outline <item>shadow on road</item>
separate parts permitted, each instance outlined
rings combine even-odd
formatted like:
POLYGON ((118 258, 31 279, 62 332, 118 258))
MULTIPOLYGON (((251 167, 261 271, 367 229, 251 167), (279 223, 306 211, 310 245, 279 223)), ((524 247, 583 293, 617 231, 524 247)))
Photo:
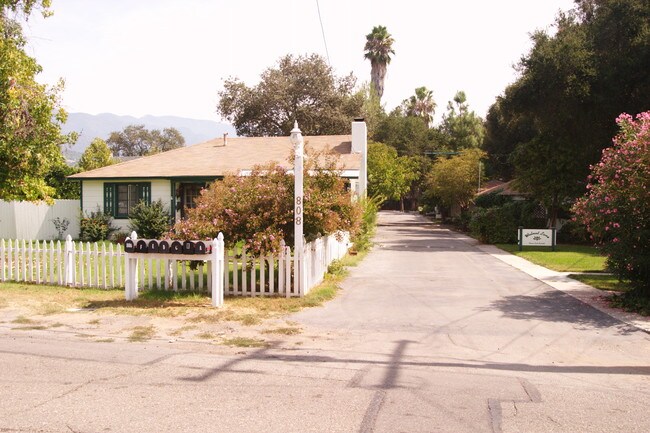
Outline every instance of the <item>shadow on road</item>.
POLYGON ((625 335, 643 331, 622 322, 560 291, 550 290, 543 293, 534 295, 519 295, 509 296, 493 301, 488 307, 482 308, 482 311, 500 310, 506 317, 521 320, 541 320, 551 322, 565 322, 575 324, 583 329, 604 328, 613 328, 619 333, 625 335))
POLYGON ((376 355, 371 359, 362 359, 336 356, 327 354, 317 355, 300 353, 301 349, 289 349, 299 352, 294 354, 285 351, 269 353, 269 348, 260 349, 239 357, 230 359, 218 366, 205 370, 203 374, 196 376, 179 378, 184 381, 199 382, 209 380, 224 372, 251 373, 263 374, 265 370, 256 370, 254 365, 248 364, 248 368, 232 369, 236 365, 253 361, 289 363, 322 364, 355 364, 373 367, 386 367, 386 373, 378 389, 387 390, 398 387, 397 382, 399 371, 404 368, 447 368, 521 372, 541 372, 545 373, 578 374, 633 375, 650 376, 650 366, 625 366, 555 365, 497 362, 440 362, 423 360, 419 357, 407 357, 404 353, 408 344, 415 344, 411 341, 400 340, 396 342, 395 350, 384 360, 376 360, 376 355))

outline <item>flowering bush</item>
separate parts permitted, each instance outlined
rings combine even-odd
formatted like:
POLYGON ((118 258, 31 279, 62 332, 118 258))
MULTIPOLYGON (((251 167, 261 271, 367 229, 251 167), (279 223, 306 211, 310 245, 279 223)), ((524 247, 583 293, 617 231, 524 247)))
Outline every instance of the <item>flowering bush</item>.
MULTIPOLYGON (((221 181, 214 181, 197 199, 195 209, 188 209, 188 218, 174 225, 173 236, 188 239, 212 238, 223 232, 226 243, 229 247, 242 240, 247 248, 257 252, 278 252, 281 240, 293 246, 293 227, 294 177, 278 164, 254 167, 250 176, 228 175, 221 181)), ((345 184, 333 166, 318 167, 312 159, 309 166, 305 166, 304 187, 304 234, 308 241, 320 235, 326 235, 341 230, 347 230, 353 234, 359 229, 361 210, 358 204, 352 201, 350 193, 345 190, 345 184)))
POLYGON ((629 279, 636 289, 650 296, 650 111, 637 115, 635 119, 627 114, 621 114, 617 120, 621 132, 613 139, 613 146, 604 150, 601 161, 592 167, 587 194, 574 204, 575 219, 585 225, 595 243, 608 255, 608 266, 622 278, 629 279))

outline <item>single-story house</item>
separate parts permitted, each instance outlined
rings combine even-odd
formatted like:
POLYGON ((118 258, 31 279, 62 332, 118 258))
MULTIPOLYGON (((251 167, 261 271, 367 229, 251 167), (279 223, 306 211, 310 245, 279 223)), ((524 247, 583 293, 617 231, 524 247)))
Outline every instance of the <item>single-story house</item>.
MULTIPOLYGON (((168 206, 175 222, 183 218, 187 208, 193 207, 195 199, 207 184, 230 174, 246 175, 254 166, 275 162, 289 170, 293 170, 293 163, 290 159, 293 148, 289 137, 246 137, 228 138, 224 136, 201 143, 76 174, 68 177, 81 182, 81 210, 85 215, 98 209, 113 216, 115 226, 120 230, 128 230, 129 211, 141 200, 148 202, 160 200, 168 206)), ((365 122, 361 119, 354 119, 351 135, 317 136, 304 136, 305 147, 314 151, 332 153, 337 156, 342 176, 348 180, 352 191, 361 195, 365 192, 367 175, 367 131, 365 122)))

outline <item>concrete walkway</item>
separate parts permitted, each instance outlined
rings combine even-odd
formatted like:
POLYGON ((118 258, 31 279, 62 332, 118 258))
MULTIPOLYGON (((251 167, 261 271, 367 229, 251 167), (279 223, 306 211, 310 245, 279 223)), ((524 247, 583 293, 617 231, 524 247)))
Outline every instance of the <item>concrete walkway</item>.
POLYGON ((565 432, 650 432, 650 339, 648 334, 558 290, 499 259, 465 236, 434 226, 415 214, 381 213, 374 251, 346 278, 340 296, 322 307, 306 310, 289 318, 303 328, 303 333, 295 336, 265 336, 270 345, 259 348, 239 348, 160 341, 144 343, 100 343, 65 337, 50 331, 14 331, 0 325, 0 431, 5 432, 311 432, 410 432, 532 433, 565 432))

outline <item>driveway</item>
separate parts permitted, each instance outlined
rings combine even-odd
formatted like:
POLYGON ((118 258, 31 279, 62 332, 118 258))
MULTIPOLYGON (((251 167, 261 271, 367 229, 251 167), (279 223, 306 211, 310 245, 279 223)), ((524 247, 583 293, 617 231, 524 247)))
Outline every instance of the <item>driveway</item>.
POLYGON ((278 338, 270 347, 255 349, 227 349, 215 346, 159 342, 141 343, 99 343, 74 340, 43 331, 18 333, 0 329, 0 431, 155 432, 530 432, 650 432, 650 365, 649 335, 536 280, 476 247, 474 240, 433 225, 415 214, 381 213, 374 249, 345 281, 340 296, 323 307, 306 310, 289 318, 304 327, 303 335, 278 338))

